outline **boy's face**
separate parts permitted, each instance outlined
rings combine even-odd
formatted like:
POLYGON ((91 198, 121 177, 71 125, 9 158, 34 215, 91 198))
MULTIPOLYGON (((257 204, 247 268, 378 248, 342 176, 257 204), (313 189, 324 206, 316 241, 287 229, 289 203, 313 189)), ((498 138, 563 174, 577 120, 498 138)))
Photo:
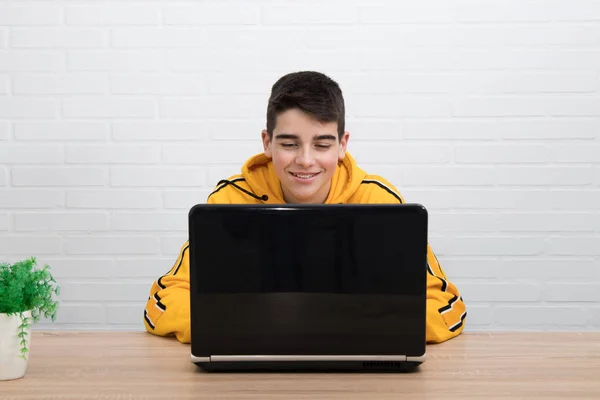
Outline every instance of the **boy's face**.
POLYGON ((278 115, 272 139, 264 129, 262 135, 265 156, 272 159, 275 170, 280 181, 286 203, 324 203, 328 195, 332 178, 339 160, 344 158, 347 144, 349 137, 349 133, 345 132, 341 140, 338 141, 337 122, 323 123, 316 120, 309 115, 297 109, 290 109, 278 115))

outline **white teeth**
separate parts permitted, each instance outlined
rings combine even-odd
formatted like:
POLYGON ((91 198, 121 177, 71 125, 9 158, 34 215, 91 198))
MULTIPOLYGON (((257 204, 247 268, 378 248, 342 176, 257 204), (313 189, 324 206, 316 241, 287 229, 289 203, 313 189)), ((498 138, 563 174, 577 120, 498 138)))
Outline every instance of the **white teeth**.
POLYGON ((305 175, 297 174, 293 174, 293 175, 302 179, 309 179, 315 176, 317 174, 305 175))

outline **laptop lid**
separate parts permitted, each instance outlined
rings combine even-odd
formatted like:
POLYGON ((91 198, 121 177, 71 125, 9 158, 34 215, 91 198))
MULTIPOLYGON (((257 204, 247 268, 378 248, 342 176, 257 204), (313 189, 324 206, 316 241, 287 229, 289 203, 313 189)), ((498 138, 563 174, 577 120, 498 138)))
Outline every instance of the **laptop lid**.
POLYGON ((310 360, 422 360, 425 352, 427 211, 419 204, 385 205, 213 205, 201 204, 193 207, 189 212, 191 344, 193 362, 269 360, 287 361, 310 360))

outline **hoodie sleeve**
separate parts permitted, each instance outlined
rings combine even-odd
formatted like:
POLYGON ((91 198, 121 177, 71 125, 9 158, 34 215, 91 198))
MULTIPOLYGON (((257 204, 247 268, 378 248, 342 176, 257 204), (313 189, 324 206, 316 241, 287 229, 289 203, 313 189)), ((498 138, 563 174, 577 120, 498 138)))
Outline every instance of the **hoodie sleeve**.
MULTIPOLYGON (((186 242, 181 248, 178 256, 172 268, 164 275, 160 277, 152 284, 143 317, 145 327, 148 332, 160 336, 175 336, 180 343, 191 343, 190 306, 189 259, 189 242, 186 242)), ((221 203, 232 203, 231 192, 227 193, 223 189, 226 185, 216 187, 212 194, 219 192, 219 196, 209 196, 206 202, 210 204, 221 203)))
MULTIPOLYGON (((427 289, 426 312, 426 343, 440 343, 457 336, 463 331, 467 314, 464 302, 457 288, 447 277, 429 243, 427 249, 427 289)), ((376 175, 368 175, 363 181, 351 202, 372 204, 379 203, 405 203, 404 199, 397 189, 388 180, 376 175)))
POLYGON ((174 336, 182 343, 190 343, 190 311, 189 260, 188 241, 181 248, 174 266, 166 274, 158 278, 151 286, 150 293, 144 312, 144 323, 147 331, 158 336, 174 336))
POLYGON ((454 284, 449 281, 430 246, 428 244, 427 261, 428 266, 427 285, 426 324, 426 341, 429 343, 440 343, 459 335, 463 331, 465 319, 467 314, 466 307, 458 290, 454 284))

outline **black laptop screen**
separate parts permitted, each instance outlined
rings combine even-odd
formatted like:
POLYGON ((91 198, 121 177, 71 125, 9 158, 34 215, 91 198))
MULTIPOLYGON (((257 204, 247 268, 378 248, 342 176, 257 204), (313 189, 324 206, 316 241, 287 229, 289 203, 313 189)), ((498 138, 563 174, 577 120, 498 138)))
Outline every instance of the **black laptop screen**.
POLYGON ((414 283, 421 282, 426 266, 427 216, 420 206, 351 206, 266 208, 245 206, 221 206, 193 211, 190 223, 194 268, 193 279, 198 293, 267 293, 290 292, 332 293, 396 294, 419 295, 425 287, 414 283))
POLYGON ((425 347, 427 214, 421 206, 347 206, 265 207, 220 205, 195 207, 190 213, 190 261, 192 353, 197 356, 259 354, 297 355, 384 354, 423 355, 425 347))

